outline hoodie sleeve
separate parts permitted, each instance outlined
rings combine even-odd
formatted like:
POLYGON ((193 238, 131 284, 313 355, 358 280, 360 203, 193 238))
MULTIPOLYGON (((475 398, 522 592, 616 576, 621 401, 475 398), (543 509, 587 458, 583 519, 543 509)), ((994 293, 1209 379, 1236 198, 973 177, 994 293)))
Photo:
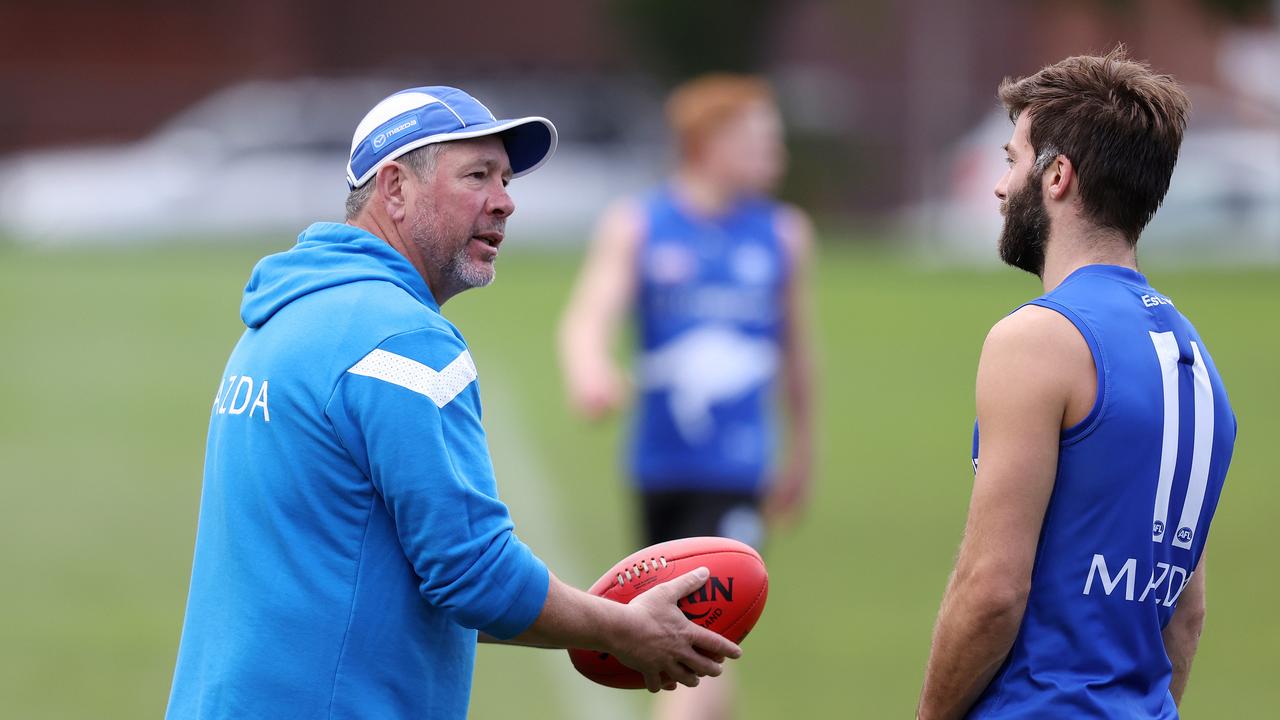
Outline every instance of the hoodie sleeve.
POLYGON ((507 507, 498 499, 495 478, 480 417, 480 403, 475 366, 463 341, 445 330, 424 329, 390 337, 352 366, 342 376, 325 411, 339 437, 381 496, 394 522, 401 543, 420 580, 420 592, 428 602, 450 614, 460 624, 505 639, 518 635, 535 621, 545 602, 549 579, 547 568, 515 535, 507 507))

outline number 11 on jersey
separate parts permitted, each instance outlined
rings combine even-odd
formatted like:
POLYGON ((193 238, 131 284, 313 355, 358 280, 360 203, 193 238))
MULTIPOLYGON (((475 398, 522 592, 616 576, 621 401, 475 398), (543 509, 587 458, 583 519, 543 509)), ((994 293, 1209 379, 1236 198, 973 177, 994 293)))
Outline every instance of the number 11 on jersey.
MULTIPOLYGON (((1175 547, 1189 549, 1194 539, 1208 483, 1214 426, 1214 398, 1208 372, 1197 342, 1190 342, 1193 389, 1194 431, 1187 492, 1173 541, 1175 547)), ((1164 415, 1161 457, 1152 523, 1152 541, 1162 543, 1166 534, 1170 500, 1178 458, 1179 428, 1181 407, 1179 369, 1181 354, 1174 332, 1149 332, 1158 359, 1162 376, 1164 415)))

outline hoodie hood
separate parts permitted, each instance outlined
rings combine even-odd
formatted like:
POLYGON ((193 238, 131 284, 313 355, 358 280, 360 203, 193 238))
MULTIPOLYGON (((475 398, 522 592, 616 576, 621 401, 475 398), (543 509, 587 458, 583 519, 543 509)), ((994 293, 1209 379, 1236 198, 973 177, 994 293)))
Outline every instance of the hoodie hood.
POLYGON ((405 290, 425 305, 438 312, 439 308, 425 282, 408 260, 382 239, 360 228, 340 223, 315 223, 300 234, 296 245, 288 251, 265 257, 256 265, 246 286, 241 306, 241 318, 248 328, 260 328, 278 311, 296 299, 327 288, 355 282, 374 280, 389 282, 405 290))

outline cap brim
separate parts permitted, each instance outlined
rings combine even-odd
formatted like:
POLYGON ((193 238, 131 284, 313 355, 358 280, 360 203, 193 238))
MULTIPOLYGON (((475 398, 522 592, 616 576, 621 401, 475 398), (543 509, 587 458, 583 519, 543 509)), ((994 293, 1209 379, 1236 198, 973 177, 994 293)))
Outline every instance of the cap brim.
MULTIPOLYGON (((501 134, 513 172, 513 177, 521 177, 539 168, 551 158, 557 148, 558 136, 555 126, 547 119, 535 116, 510 120, 500 120, 492 123, 493 128, 482 134, 501 134)), ((479 129, 472 126, 466 130, 479 129)))

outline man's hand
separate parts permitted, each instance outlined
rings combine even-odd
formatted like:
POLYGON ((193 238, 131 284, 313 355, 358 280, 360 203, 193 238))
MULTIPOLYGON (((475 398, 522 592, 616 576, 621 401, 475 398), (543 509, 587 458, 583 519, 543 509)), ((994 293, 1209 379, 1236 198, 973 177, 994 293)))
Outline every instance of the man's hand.
POLYGON ((774 479, 764 504, 763 511, 765 518, 770 525, 784 527, 790 526, 802 518, 808 507, 811 494, 811 472, 807 465, 796 464, 787 468, 774 479))
POLYGON ((633 616, 623 627, 630 631, 619 638, 612 652, 624 664, 642 673, 648 690, 675 689, 677 683, 692 687, 698 685, 700 676, 720 676, 724 658, 739 658, 742 651, 736 644, 713 632, 690 622, 675 605, 679 599, 695 591, 706 582, 709 572, 706 568, 698 568, 675 579, 656 586, 640 595, 625 606, 633 616))
POLYGON ((675 605, 679 599, 692 593, 707 581, 710 571, 702 567, 648 590, 626 604, 598 597, 566 585, 552 574, 542 612, 532 626, 514 638, 506 639, 502 643, 548 648, 581 648, 608 652, 644 676, 647 688, 652 692, 675 688, 677 683, 696 687, 700 676, 719 676, 724 659, 741 657, 741 650, 736 644, 713 632, 690 622, 675 605))
POLYGON ((566 381, 570 404, 575 411, 587 419, 593 421, 602 420, 623 405, 630 392, 630 384, 626 376, 618 370, 614 364, 606 360, 592 364, 583 363, 571 374, 567 374, 566 381))

